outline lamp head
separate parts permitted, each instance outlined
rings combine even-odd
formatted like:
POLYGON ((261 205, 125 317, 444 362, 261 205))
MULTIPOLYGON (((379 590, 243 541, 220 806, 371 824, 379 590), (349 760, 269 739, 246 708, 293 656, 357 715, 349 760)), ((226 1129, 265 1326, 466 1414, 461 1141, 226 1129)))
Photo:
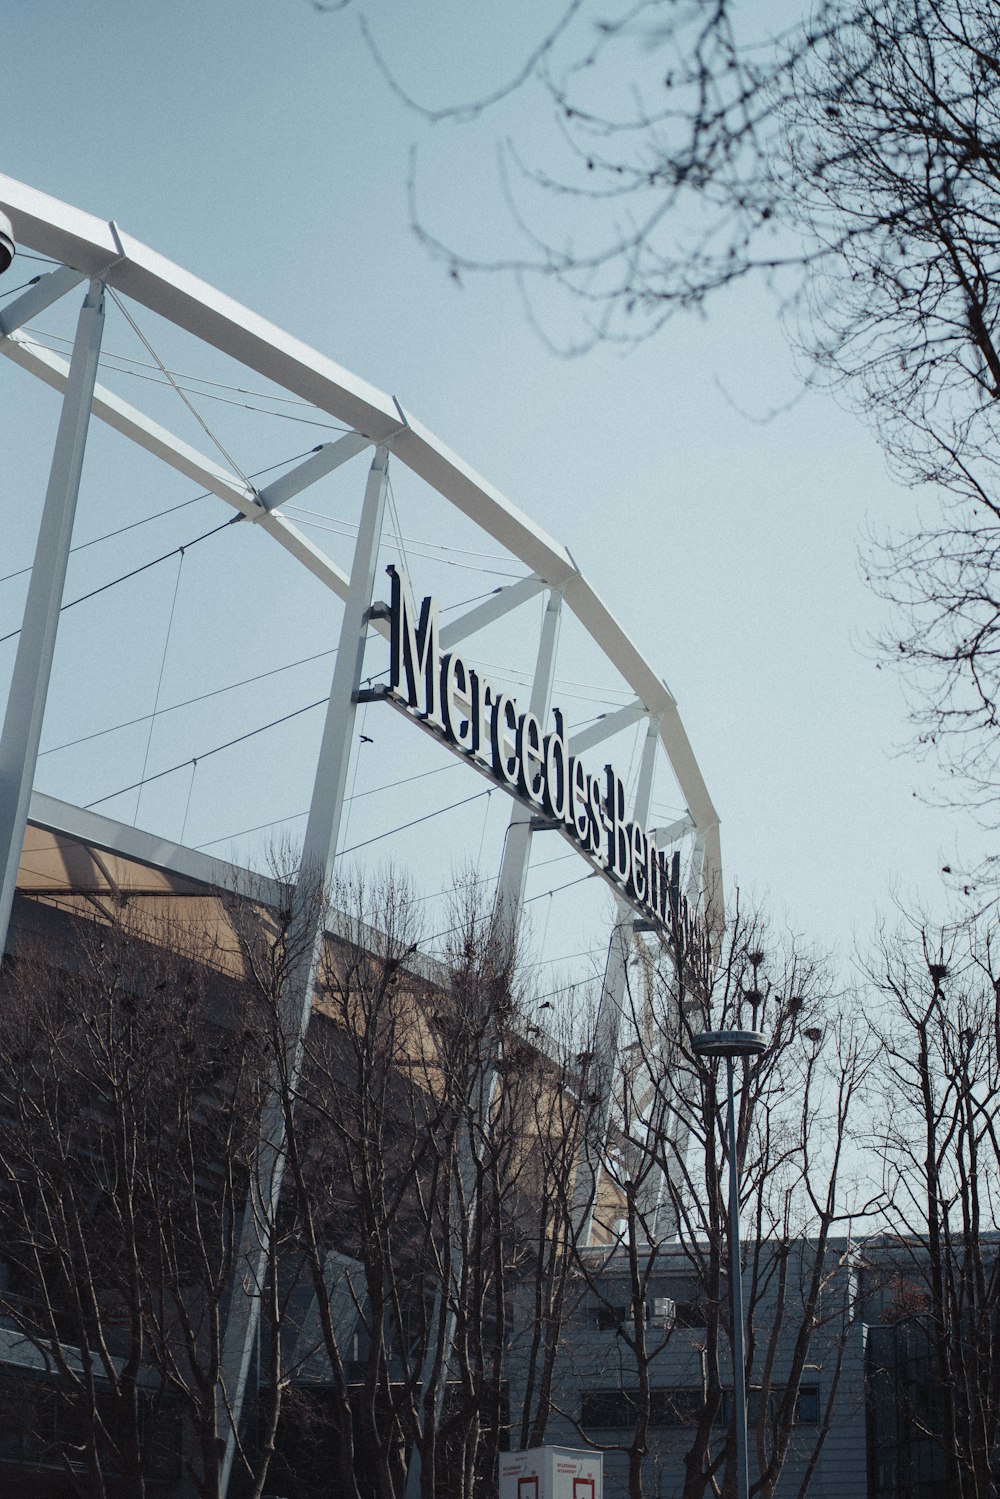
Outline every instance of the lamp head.
POLYGON ((12 225, 10 219, 4 212, 0 210, 0 275, 8 269, 15 255, 15 245, 12 225))
POLYGON ((727 1058, 746 1057, 762 1054, 767 1048, 766 1036, 761 1032, 754 1030, 724 1030, 704 1032, 694 1035, 691 1042, 692 1048, 697 1055, 707 1057, 723 1057, 727 1058))

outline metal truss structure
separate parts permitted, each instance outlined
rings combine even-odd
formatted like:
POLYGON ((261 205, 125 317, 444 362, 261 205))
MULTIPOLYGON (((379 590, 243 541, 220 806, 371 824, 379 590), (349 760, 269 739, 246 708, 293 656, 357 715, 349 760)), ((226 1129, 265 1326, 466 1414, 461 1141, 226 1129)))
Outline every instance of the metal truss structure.
MULTIPOLYGON (((343 621, 303 849, 302 870, 328 884, 337 854, 358 699, 363 680, 365 640, 371 627, 388 630, 374 591, 390 461, 405 465, 530 572, 441 630, 441 645, 449 649, 533 598, 545 597, 529 711, 544 724, 551 710, 562 612, 568 609, 634 696, 632 702, 571 737, 570 750, 578 756, 632 725, 646 724, 631 818, 646 825, 657 759, 664 756, 686 803, 686 814, 654 835, 659 847, 688 844, 687 900, 704 915, 722 899, 718 819, 670 691, 560 544, 449 450, 397 401, 159 255, 117 227, 0 175, 0 208, 12 222, 15 243, 57 263, 0 310, 0 353, 63 395, 62 410, 0 746, 0 856, 5 861, 0 898, 0 935, 5 938, 32 788, 90 415, 219 498, 267 534, 344 602, 343 621), (258 489, 98 383, 106 289, 150 311, 351 429, 266 486, 258 489), (361 521, 350 572, 336 564, 281 512, 284 503, 369 449, 373 450, 364 490, 361 521), (84 293, 71 358, 65 359, 24 334, 24 327, 57 300, 84 293)), ((598 1024, 610 1107, 630 946, 636 932, 649 929, 621 895, 609 946, 598 1024)), ((228 1411, 238 1417, 252 1343, 253 1295, 263 1260, 248 1252, 243 1313, 236 1307, 227 1336, 228 1411)), ((497 887, 505 909, 516 913, 523 901, 531 841, 538 819, 515 798, 497 887)), ((303 934, 303 962, 289 999, 291 1023, 304 1036, 322 929, 303 934)), ((273 1157, 262 1166, 257 1190, 274 1193, 280 1183, 281 1131, 276 1119, 262 1131, 273 1157)))

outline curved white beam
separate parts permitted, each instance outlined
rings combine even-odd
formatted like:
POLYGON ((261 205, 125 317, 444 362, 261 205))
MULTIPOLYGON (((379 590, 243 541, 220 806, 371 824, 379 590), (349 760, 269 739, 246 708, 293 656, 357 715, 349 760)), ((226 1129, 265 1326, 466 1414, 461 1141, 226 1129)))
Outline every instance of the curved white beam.
MULTIPOLYGON (((114 288, 377 443, 393 437, 393 454, 548 584, 564 588, 565 602, 650 714, 661 716, 660 738, 696 827, 706 833, 705 871, 709 887, 717 891, 720 874, 718 819, 670 692, 575 565, 567 549, 552 538, 387 395, 117 228, 115 226, 0 174, 0 207, 12 220, 15 240, 88 276, 99 275, 114 288)), ((304 560, 319 574, 318 553, 296 536, 304 560)), ((328 576, 327 582, 343 597, 344 580, 328 576)), ((287 547, 293 529, 285 523, 280 539, 287 547)), ((261 523, 271 532, 277 517, 269 517, 261 523)))

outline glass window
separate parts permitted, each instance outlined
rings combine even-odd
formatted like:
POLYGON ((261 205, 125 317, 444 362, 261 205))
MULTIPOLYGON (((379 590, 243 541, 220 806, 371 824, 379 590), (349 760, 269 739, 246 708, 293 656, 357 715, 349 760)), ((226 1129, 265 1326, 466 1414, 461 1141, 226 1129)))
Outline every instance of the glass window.
POLYGON ((621 1328, 627 1320, 628 1312, 626 1307, 618 1305, 599 1304, 596 1309, 596 1324, 598 1329, 611 1331, 621 1328))
POLYGON ((680 1327, 694 1328, 707 1326, 707 1307, 701 1302, 677 1300, 675 1306, 675 1326, 680 1327))
POLYGON ((636 1412, 631 1392, 619 1389, 604 1389, 583 1392, 581 1399, 581 1425, 586 1428, 611 1429, 631 1429, 635 1424, 636 1412))
MULTIPOLYGON (((613 1430, 633 1429, 636 1423, 639 1396, 637 1390, 604 1389, 584 1392, 581 1399, 581 1425, 586 1428, 613 1430)), ((701 1414, 704 1403, 702 1391, 696 1387, 667 1388, 651 1389, 649 1401, 649 1422, 651 1426, 663 1428, 694 1425, 701 1414)))
POLYGON ((800 1385, 796 1406, 796 1424, 803 1425, 819 1425, 820 1413, 819 1390, 817 1385, 800 1385))

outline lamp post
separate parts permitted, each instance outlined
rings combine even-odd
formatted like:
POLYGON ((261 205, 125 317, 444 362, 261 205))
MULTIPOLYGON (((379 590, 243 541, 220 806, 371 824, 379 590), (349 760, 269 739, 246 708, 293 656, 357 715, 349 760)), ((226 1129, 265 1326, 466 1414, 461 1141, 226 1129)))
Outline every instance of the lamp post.
POLYGON ((731 1310, 733 1374, 733 1407, 736 1442, 737 1499, 749 1499, 749 1482, 743 1305, 734 1080, 734 1063, 736 1058, 758 1055, 766 1051, 766 1039, 763 1033, 753 1030, 723 1030, 698 1033, 692 1037, 692 1048, 699 1057, 726 1059, 728 1102, 727 1112, 731 1310))

